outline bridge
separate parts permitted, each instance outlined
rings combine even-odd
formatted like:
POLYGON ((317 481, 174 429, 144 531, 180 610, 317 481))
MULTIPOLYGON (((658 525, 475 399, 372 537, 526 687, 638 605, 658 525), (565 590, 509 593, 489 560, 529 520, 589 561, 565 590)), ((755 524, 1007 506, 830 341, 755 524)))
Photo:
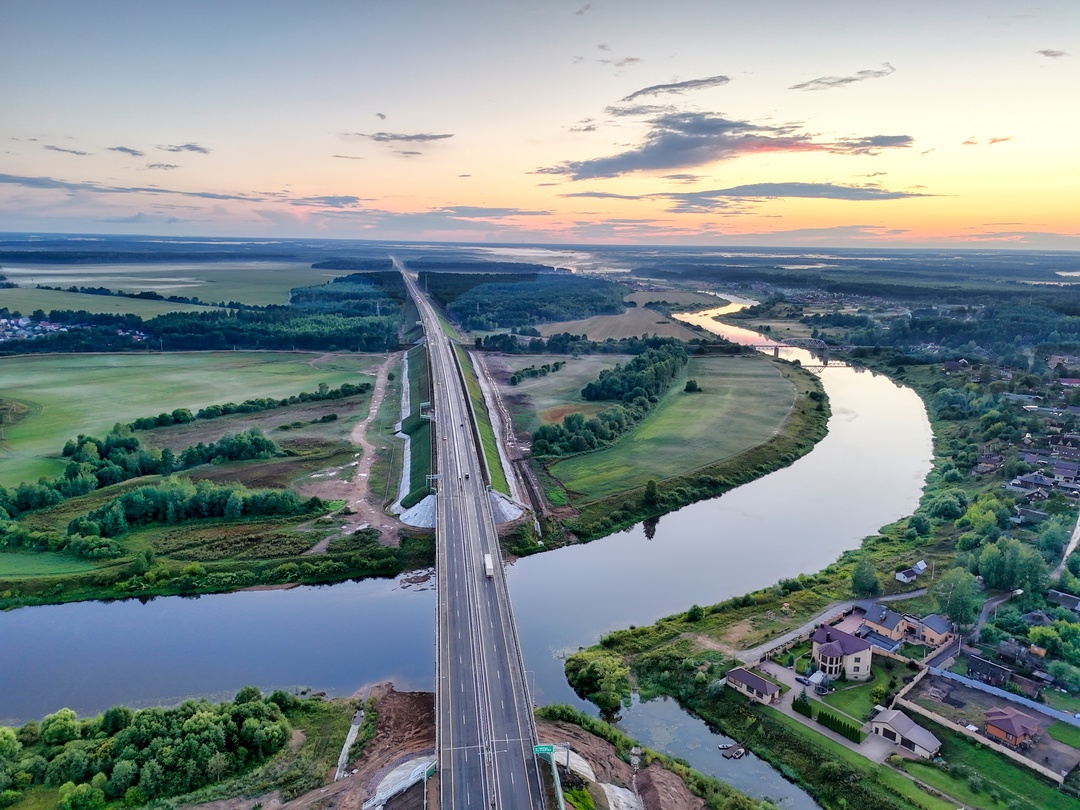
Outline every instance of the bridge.
POLYGON ((419 311, 428 346, 434 395, 432 415, 436 438, 431 449, 437 460, 436 559, 438 597, 436 650, 437 664, 436 712, 440 803, 441 810, 543 810, 545 805, 539 760, 534 752, 537 738, 524 665, 503 569, 496 527, 468 398, 457 356, 432 306, 403 267, 394 260, 419 311))

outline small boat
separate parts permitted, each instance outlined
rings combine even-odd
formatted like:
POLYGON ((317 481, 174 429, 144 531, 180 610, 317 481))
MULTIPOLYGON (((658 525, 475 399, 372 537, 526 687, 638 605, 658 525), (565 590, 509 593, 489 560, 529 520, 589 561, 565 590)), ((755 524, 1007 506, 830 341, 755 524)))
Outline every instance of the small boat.
POLYGON ((734 752, 731 757, 733 759, 740 759, 745 753, 745 749, 740 748, 734 752))
POLYGON ((726 743, 724 744, 719 744, 718 747, 719 750, 727 750, 733 747, 734 743, 726 743))

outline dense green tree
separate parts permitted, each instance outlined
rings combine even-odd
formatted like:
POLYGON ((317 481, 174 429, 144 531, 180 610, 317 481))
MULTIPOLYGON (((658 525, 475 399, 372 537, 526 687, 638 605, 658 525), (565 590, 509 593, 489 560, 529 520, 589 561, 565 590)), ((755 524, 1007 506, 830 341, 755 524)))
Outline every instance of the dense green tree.
POLYGON ((63 708, 54 714, 48 715, 44 718, 41 724, 41 737, 44 742, 50 745, 62 745, 77 738, 78 734, 78 724, 75 712, 67 708, 63 708))
POLYGON ((952 568, 930 587, 930 594, 934 599, 940 611, 957 624, 964 625, 972 623, 978 614, 980 599, 978 585, 974 576, 960 568, 952 568))
POLYGON ((861 554, 853 570, 851 577, 851 584, 853 592, 858 596, 878 596, 882 591, 881 583, 871 558, 866 554, 861 554))

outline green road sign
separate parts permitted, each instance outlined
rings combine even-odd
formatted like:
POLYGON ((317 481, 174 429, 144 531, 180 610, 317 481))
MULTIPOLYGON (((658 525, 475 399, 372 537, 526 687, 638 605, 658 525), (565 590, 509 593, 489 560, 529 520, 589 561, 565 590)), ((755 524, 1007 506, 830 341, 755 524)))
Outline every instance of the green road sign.
POLYGON ((548 744, 541 745, 534 745, 534 754, 552 754, 554 750, 554 745, 548 744))

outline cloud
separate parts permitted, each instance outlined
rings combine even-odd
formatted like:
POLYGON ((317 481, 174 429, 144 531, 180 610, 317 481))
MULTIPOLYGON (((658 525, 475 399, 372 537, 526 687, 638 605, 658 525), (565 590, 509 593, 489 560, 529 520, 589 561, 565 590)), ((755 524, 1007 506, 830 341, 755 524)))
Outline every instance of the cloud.
POLYGON ((574 126, 568 128, 568 131, 578 133, 591 132, 596 131, 597 125, 594 119, 590 118, 586 118, 574 126))
POLYGON ((0 174, 0 185, 15 185, 34 189, 111 194, 131 194, 135 193, 160 194, 167 194, 215 200, 232 200, 250 202, 261 202, 261 197, 235 194, 173 190, 156 187, 132 187, 106 186, 85 182, 71 182, 48 177, 35 177, 4 174, 0 174))
POLYGON ((354 160, 364 160, 365 158, 361 156, 344 155, 338 154, 334 154, 332 157, 339 159, 354 160))
POLYGON ((351 195, 324 195, 292 199, 289 201, 291 205, 307 207, 322 207, 342 209, 354 207, 362 201, 362 198, 351 195))
POLYGON ((533 210, 508 207, 487 207, 463 205, 459 206, 447 206, 432 210, 430 214, 448 216, 461 219, 493 219, 526 216, 549 216, 553 212, 546 210, 533 210))
POLYGON ((643 61, 638 57, 629 56, 613 60, 609 59, 601 59, 596 61, 602 64, 612 65, 620 68, 643 61))
POLYGON ((676 108, 669 105, 646 105, 639 104, 625 106, 613 105, 605 107, 605 113, 614 117, 637 117, 653 115, 658 115, 676 112, 676 108))
POLYGON ((1005 137, 994 137, 989 140, 989 145, 993 145, 998 143, 1007 142, 1012 140, 1012 136, 1007 136, 1005 137))
POLYGON ((470 178, 473 176, 470 174, 459 174, 458 177, 461 178, 470 178))
POLYGON ((63 148, 53 145, 44 145, 43 149, 79 156, 88 156, 90 153, 83 151, 63 148))
POLYGON ((963 141, 961 145, 967 145, 969 146, 974 145, 978 145, 978 141, 974 138, 970 138, 964 141, 963 141))
POLYGON ((1071 55, 1069 53, 1064 51, 1051 49, 1042 49, 1036 51, 1036 53, 1045 57, 1055 59, 1071 55))
POLYGON ((892 191, 873 186, 856 186, 825 183, 782 182, 749 184, 713 190, 655 195, 669 199, 674 203, 669 211, 680 213, 693 213, 706 212, 727 206, 730 199, 761 199, 794 198, 828 199, 864 202, 935 196, 916 192, 892 191))
POLYGON ((397 150, 396 153, 406 158, 410 158, 423 155, 423 153, 419 151, 411 150, 397 150))
POLYGON ((584 192, 572 192, 559 195, 560 197, 569 198, 617 199, 624 200, 638 200, 647 199, 655 195, 628 195, 611 192, 593 191, 586 191, 584 192))
POLYGON ((171 170, 179 168, 181 167, 177 164, 162 163, 159 162, 155 163, 146 164, 146 169, 160 170, 171 170))
POLYGON ((384 113, 378 112, 374 114, 381 120, 386 120, 386 116, 387 117, 384 113))
POLYGON ((685 173, 680 173, 676 174, 664 175, 663 179, 669 180, 675 182, 687 184, 695 182, 703 178, 700 175, 685 173))
POLYGON ((201 154, 210 154, 211 150, 198 144, 189 142, 184 144, 174 145, 159 145, 158 149, 165 151, 177 153, 180 152, 191 152, 201 154))
POLYGON ((140 157, 144 156, 144 152, 140 151, 140 150, 124 146, 116 146, 114 147, 108 147, 107 150, 126 154, 133 157, 140 157))
POLYGON ((364 138, 379 143, 412 142, 429 142, 452 138, 454 134, 441 134, 421 133, 411 134, 384 132, 378 132, 369 134, 356 132, 358 133, 345 133, 346 137, 353 137, 364 138))
POLYGON ((630 102, 642 96, 668 94, 680 94, 688 91, 721 86, 730 82, 730 78, 723 75, 716 76, 673 83, 652 85, 636 91, 621 99, 622 102, 630 102))
POLYGON ((101 222, 115 224, 177 224, 185 221, 177 217, 163 217, 140 212, 130 216, 106 218, 99 220, 101 222))
POLYGON ((575 16, 582 16, 591 9, 591 4, 586 4, 575 12, 575 16))
POLYGON ((830 76, 822 77, 791 86, 789 89, 813 91, 845 86, 854 83, 888 76, 896 70, 887 61, 880 70, 862 70, 851 76, 830 76))
POLYGON ((690 168, 747 154, 775 152, 825 152, 837 154, 874 154, 883 149, 911 147, 914 139, 905 135, 879 135, 828 142, 815 141, 811 135, 800 132, 792 125, 774 127, 730 119, 711 113, 677 112, 657 116, 650 121, 651 128, 641 145, 612 156, 566 162, 556 166, 539 168, 536 173, 568 176, 576 180, 615 177, 633 172, 690 168))

